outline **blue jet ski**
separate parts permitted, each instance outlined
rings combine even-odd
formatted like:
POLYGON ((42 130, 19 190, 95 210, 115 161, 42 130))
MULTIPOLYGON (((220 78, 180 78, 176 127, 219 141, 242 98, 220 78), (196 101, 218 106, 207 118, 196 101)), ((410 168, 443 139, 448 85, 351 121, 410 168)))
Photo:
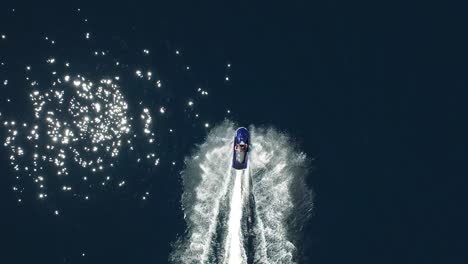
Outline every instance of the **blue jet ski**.
POLYGON ((248 156, 248 153, 250 145, 250 136, 248 131, 245 127, 241 127, 236 130, 234 139, 233 154, 233 163, 232 167, 237 170, 247 169, 248 156))

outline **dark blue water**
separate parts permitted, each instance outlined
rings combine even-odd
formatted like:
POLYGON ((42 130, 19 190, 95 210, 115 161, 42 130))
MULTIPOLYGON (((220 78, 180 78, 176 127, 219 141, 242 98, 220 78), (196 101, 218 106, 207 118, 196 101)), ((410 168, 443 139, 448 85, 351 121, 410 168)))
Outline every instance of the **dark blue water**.
MULTIPOLYGON (((271 125, 290 134, 313 160, 314 171, 306 181, 315 191, 313 216, 305 229, 301 263, 338 263, 349 262, 372 263, 464 263, 463 243, 467 230, 460 225, 468 220, 464 192, 466 169, 462 164, 466 156, 466 98, 467 42, 462 27, 466 22, 459 7, 408 4, 372 4, 331 2, 309 3, 300 1, 285 4, 189 4, 137 3, 125 6, 97 4, 93 6, 20 5, 0 8, 0 54, 0 113, 2 143, 12 133, 4 123, 14 121, 18 131, 30 132, 31 125, 37 123, 29 95, 34 90, 30 83, 36 79, 40 91, 48 91, 57 77, 81 75, 92 81, 120 76, 119 88, 128 103, 128 116, 133 117, 131 133, 123 137, 133 142, 122 147, 118 158, 105 158, 108 166, 101 172, 95 173, 72 162, 66 163, 68 176, 59 175, 53 162, 43 166, 42 175, 47 177, 48 199, 39 199, 40 189, 29 170, 34 147, 23 135, 15 141, 24 146, 26 160, 22 161, 20 173, 11 165, 9 148, 3 146, 0 159, 1 263, 167 263, 172 243, 186 231, 180 204, 183 161, 196 144, 202 143, 208 129, 228 118, 242 125, 271 125), (140 117, 145 107, 151 112, 155 143, 148 144, 140 117), (135 70, 152 70, 152 80, 138 78, 135 70), (62 191, 62 185, 72 186, 72 192, 62 191), (46 60, 53 57, 57 62, 51 66, 46 60), (105 52, 105 56, 94 56, 95 51, 105 52), (93 184, 82 183, 86 175, 93 184), (208 91, 208 95, 200 94, 199 87, 208 91), (102 186, 108 176, 112 176, 109 184, 102 186), (120 181, 126 181, 123 188, 117 187, 120 181), (158 78, 164 86, 157 90, 158 78), (13 191, 17 185, 23 192, 13 191)), ((50 140, 43 134, 38 143, 49 157, 59 152, 45 148, 50 140)), ((67 119, 65 106, 57 115, 62 121, 67 119)), ((46 123, 42 122, 42 132, 46 132, 46 123)))

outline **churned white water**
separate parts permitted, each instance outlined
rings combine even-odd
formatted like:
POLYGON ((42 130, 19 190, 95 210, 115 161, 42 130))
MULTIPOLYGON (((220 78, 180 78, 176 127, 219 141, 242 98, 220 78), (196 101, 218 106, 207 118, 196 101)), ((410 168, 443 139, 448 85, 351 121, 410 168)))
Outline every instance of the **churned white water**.
POLYGON ((242 191, 241 184, 243 183, 242 178, 244 176, 244 171, 240 170, 235 172, 235 181, 233 189, 230 207, 230 211, 228 219, 228 233, 227 238, 225 242, 226 246, 225 257, 225 263, 232 264, 238 264, 246 262, 245 255, 243 247, 242 249, 241 230, 241 223, 243 206, 242 191))
POLYGON ((170 257, 171 263, 225 263, 229 264, 252 263, 298 263, 300 258, 301 229, 310 216, 312 208, 312 192, 305 182, 305 178, 308 174, 309 163, 305 154, 297 150, 297 147, 287 135, 272 128, 263 128, 249 127, 251 139, 251 146, 249 154, 249 165, 247 169, 238 171, 231 168, 234 134, 236 127, 232 122, 227 121, 211 130, 204 143, 198 146, 191 157, 186 158, 185 169, 182 173, 183 191, 181 202, 188 230, 175 242, 173 252, 170 257))

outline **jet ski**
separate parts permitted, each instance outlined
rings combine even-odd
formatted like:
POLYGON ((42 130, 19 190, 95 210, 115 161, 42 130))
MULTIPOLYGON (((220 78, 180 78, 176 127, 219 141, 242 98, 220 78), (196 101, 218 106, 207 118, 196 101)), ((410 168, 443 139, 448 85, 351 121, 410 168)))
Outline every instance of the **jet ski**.
POLYGON ((232 167, 237 170, 242 170, 247 168, 248 157, 248 153, 250 145, 250 136, 248 131, 245 127, 241 127, 236 130, 234 138, 233 155, 233 160, 232 167))

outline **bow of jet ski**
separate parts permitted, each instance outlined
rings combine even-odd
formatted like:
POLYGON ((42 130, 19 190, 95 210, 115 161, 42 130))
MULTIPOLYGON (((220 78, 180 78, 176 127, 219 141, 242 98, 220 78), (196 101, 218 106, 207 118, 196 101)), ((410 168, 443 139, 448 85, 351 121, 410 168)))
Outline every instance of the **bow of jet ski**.
POLYGON ((234 137, 233 154, 233 158, 232 167, 237 170, 242 170, 247 168, 248 158, 248 154, 250 146, 250 137, 249 132, 245 127, 241 127, 236 130, 234 137))

